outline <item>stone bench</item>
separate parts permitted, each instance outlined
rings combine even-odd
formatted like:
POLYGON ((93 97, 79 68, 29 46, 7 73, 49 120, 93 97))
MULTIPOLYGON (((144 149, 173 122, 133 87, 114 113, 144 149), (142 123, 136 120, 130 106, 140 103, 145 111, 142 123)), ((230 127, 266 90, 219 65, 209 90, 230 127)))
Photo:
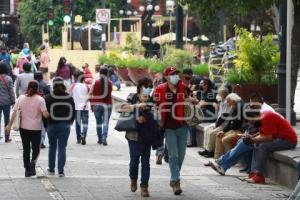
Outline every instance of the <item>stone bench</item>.
MULTIPOLYGON (((266 166, 266 176, 270 178, 274 181, 281 185, 285 186, 291 189, 293 189, 296 185, 298 181, 299 173, 299 169, 298 164, 300 161, 300 144, 293 150, 277 151, 273 153, 272 153, 268 159, 266 166)), ((197 140, 197 144, 199 147, 203 147, 204 131, 205 127, 209 126, 212 123, 203 123, 196 126, 197 131, 196 136, 197 140)), ((297 140, 300 141, 300 139, 297 140)))

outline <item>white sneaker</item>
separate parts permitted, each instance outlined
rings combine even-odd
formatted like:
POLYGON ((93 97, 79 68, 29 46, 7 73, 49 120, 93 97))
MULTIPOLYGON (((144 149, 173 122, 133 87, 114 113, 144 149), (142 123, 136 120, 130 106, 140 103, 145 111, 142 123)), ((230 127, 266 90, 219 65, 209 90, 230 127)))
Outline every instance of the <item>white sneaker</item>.
POLYGON ((212 169, 213 169, 221 175, 225 176, 223 175, 225 175, 225 170, 217 163, 219 162, 216 162, 215 160, 211 162, 213 164, 211 165, 212 169))

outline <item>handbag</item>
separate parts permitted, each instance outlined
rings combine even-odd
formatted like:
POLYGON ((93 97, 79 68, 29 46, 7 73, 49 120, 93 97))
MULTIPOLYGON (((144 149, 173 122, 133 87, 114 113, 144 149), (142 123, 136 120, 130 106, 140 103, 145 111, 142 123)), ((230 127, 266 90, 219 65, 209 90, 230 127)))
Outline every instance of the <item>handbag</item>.
POLYGON ((115 127, 115 131, 116 130, 120 132, 127 131, 125 132, 130 132, 137 131, 137 123, 135 115, 135 113, 133 112, 127 113, 129 112, 122 112, 120 115, 120 116, 115 127))
POLYGON ((15 118, 12 125, 12 129, 15 131, 19 131, 20 130, 21 122, 21 112, 20 105, 21 99, 20 100, 19 98, 18 105, 15 118))

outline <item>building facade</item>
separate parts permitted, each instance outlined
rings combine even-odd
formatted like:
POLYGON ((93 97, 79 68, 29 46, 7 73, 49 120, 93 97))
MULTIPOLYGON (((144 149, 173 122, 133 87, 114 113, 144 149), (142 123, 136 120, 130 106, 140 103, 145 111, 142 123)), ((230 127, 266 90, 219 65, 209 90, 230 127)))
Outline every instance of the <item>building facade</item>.
POLYGON ((18 10, 19 0, 0 0, 0 45, 4 45, 8 47, 14 47, 18 45, 19 43, 19 21, 18 23, 19 15, 18 10))

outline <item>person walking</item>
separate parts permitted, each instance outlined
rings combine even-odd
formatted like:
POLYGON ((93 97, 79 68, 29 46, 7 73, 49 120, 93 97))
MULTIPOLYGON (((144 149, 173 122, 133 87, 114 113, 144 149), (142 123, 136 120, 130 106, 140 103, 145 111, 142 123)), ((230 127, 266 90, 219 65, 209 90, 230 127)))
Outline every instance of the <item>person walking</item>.
POLYGON ((42 116, 48 119, 49 114, 46 107, 44 99, 40 95, 38 88, 38 81, 30 81, 25 95, 22 95, 18 98, 14 107, 10 122, 9 123, 6 128, 6 133, 10 133, 12 125, 15 120, 17 116, 17 112, 20 111, 20 116, 21 121, 20 128, 20 133, 22 141, 23 149, 23 160, 25 171, 25 177, 28 177, 36 175, 36 171, 35 168, 40 151, 41 133, 41 124, 42 116), (32 157, 30 158, 31 148, 32 150, 32 157))
POLYGON ((85 83, 88 84, 92 84, 93 80, 93 75, 90 69, 89 70, 89 65, 88 63, 84 63, 84 65, 82 67, 85 80, 85 83))
POLYGON ((48 164, 48 175, 55 175, 56 151, 58 151, 58 159, 57 165, 59 177, 65 177, 64 168, 66 161, 66 148, 68 140, 70 133, 70 125, 74 122, 75 116, 75 106, 73 98, 66 92, 66 87, 64 84, 64 80, 60 77, 56 77, 53 81, 53 92, 46 97, 46 105, 47 109, 50 113, 50 116, 47 121, 47 130, 49 143, 48 164))
POLYGON ((89 113, 89 104, 87 100, 89 95, 89 88, 85 81, 84 73, 79 73, 77 78, 76 83, 72 84, 70 88, 69 94, 73 97, 75 105, 76 113, 76 121, 75 119, 76 125, 76 132, 77 144, 87 145, 86 144, 86 138, 88 129, 89 113), (83 127, 80 126, 82 125, 83 127))
POLYGON ((163 128, 165 129, 165 137, 167 148, 168 148, 169 164, 171 175, 170 187, 172 188, 175 195, 180 195, 182 191, 180 184, 180 173, 182 165, 184 160, 186 149, 187 144, 188 128, 183 120, 184 116, 184 101, 187 97, 187 89, 179 77, 179 71, 174 67, 168 67, 165 72, 165 77, 167 82, 160 85, 155 89, 154 94, 154 100, 158 103, 160 110, 162 121, 163 128))
POLYGON ((24 72, 25 73, 23 73, 19 75, 18 76, 15 84, 15 88, 17 97, 18 97, 23 94, 25 94, 27 90, 28 84, 30 81, 34 80, 34 75, 31 71, 31 64, 27 62, 23 65, 24 72))
POLYGON ((64 82, 65 85, 68 90, 69 88, 72 83, 72 76, 73 72, 71 71, 73 71, 70 64, 67 64, 67 61, 65 57, 61 57, 58 63, 57 69, 56 72, 56 76, 63 78, 64 82))
POLYGON ((41 45, 40 48, 40 65, 39 69, 43 74, 45 77, 47 81, 48 78, 48 69, 50 62, 50 57, 48 53, 48 49, 45 45, 41 45))
MULTIPOLYGON (((12 78, 8 75, 8 70, 9 66, 5 63, 4 62, 0 62, 0 109, 0 125, 1 125, 1 121, 2 113, 3 111, 4 119, 4 127, 8 125, 9 121, 10 113, 11 106, 14 105, 15 101, 15 97, 12 78)), ((5 142, 7 143, 11 141, 10 136, 9 134, 5 134, 5 142)), ((1 137, 1 126, 0 127, 0 139, 1 137)))
POLYGON ((128 142, 130 158, 129 170, 129 174, 131 181, 130 187, 132 192, 135 192, 137 189, 137 185, 139 166, 139 162, 141 159, 141 185, 140 183, 142 197, 149 197, 148 185, 150 177, 150 164, 151 146, 156 149, 162 145, 161 140, 159 127, 157 123, 154 119, 154 116, 151 110, 153 103, 152 99, 150 95, 152 91, 152 83, 151 79, 147 78, 143 78, 138 81, 137 88, 137 93, 133 94, 129 94, 127 98, 127 104, 121 106, 123 112, 133 112, 137 114, 136 118, 139 128, 135 131, 130 132, 126 132, 126 138, 128 142))
POLYGON ((108 68, 106 67, 101 67, 100 70, 100 79, 96 80, 92 86, 91 88, 89 100, 90 99, 92 110, 94 113, 97 125, 98 144, 102 144, 107 147, 107 140, 109 125, 109 120, 111 115, 112 109, 112 95, 111 97, 112 89, 112 84, 108 77, 108 68))
MULTIPOLYGON (((34 81, 35 79, 38 83, 39 87, 39 91, 42 97, 45 98, 50 92, 50 88, 43 79, 43 73, 40 71, 38 71, 34 73, 34 81)), ((46 134, 46 128, 45 124, 42 119, 41 124, 42 128, 41 133, 41 149, 46 148, 45 144, 46 134)))

